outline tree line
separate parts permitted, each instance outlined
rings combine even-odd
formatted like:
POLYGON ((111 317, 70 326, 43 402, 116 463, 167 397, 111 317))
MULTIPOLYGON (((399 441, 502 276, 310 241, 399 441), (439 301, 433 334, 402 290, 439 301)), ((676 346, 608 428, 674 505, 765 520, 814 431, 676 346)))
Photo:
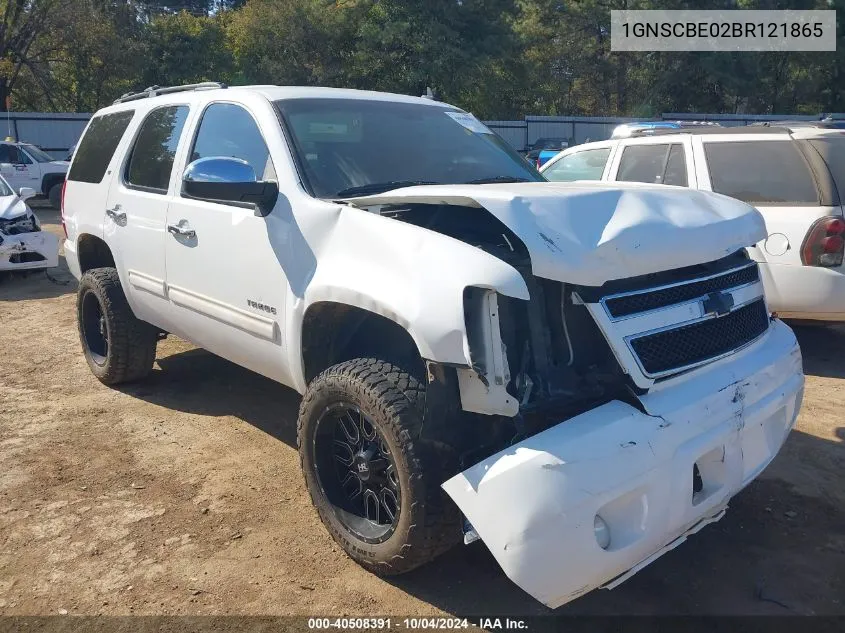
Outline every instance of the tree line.
MULTIPOLYGON (((615 9, 701 9, 702 2, 679 0, 0 0, 0 110, 94 112, 124 93, 153 85, 172 85, 211 80, 237 84, 317 85, 379 90, 418 95, 431 88, 439 98, 462 107, 485 119, 514 119, 525 115, 654 116, 662 112, 814 114, 822 112, 845 112, 845 41, 838 23, 837 52, 818 53, 615 53, 610 50, 610 10, 615 9)), ((836 9, 839 22, 845 0, 713 0, 705 8, 780 9, 836 9)))

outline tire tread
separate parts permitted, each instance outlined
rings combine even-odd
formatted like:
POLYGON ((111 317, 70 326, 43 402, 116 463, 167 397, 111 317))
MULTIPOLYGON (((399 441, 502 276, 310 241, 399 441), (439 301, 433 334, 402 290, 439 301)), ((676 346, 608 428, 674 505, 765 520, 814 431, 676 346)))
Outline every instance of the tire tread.
POLYGON ((303 399, 298 419, 297 438, 303 470, 308 467, 302 450, 305 439, 305 423, 314 406, 314 402, 322 386, 329 383, 346 384, 350 389, 375 395, 382 409, 380 418, 387 421, 388 431, 398 440, 403 459, 407 462, 412 485, 421 487, 423 494, 412 500, 409 509, 412 519, 399 552, 393 555, 390 560, 374 562, 363 557, 353 543, 325 514, 333 511, 320 502, 320 492, 306 480, 314 504, 331 535, 355 561, 376 574, 388 576, 404 573, 430 561, 456 544, 461 534, 461 514, 440 488, 442 473, 447 472, 451 457, 447 448, 443 444, 420 439, 425 410, 425 386, 414 376, 396 365, 374 358, 358 358, 330 367, 312 381, 303 399))

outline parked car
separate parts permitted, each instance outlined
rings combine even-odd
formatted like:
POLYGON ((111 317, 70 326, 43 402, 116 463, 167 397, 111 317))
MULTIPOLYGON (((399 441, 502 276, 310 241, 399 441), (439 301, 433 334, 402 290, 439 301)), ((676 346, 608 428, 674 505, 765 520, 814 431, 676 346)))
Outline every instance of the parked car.
POLYGON ((743 249, 764 237, 762 217, 744 202, 709 193, 637 184, 549 184, 484 124, 458 108, 428 99, 340 89, 203 84, 130 94, 93 116, 74 155, 64 195, 65 254, 78 283, 77 312, 82 350, 94 376, 110 385, 144 378, 152 368, 158 339, 170 332, 303 393, 298 420, 298 446, 307 489, 327 530, 350 557, 375 574, 399 574, 424 564, 460 542, 481 538, 513 581, 538 600, 555 607, 608 582, 614 586, 725 513, 729 499, 759 474, 779 450, 796 419, 804 387, 800 352, 790 328, 770 316, 756 266, 743 249))
POLYGON ((47 268, 58 266, 59 239, 50 232, 42 231, 39 220, 35 214, 27 205, 25 201, 35 195, 35 190, 23 186, 17 194, 5 179, 0 175, 0 272, 6 272, 47 268))
POLYGON ((33 189, 37 195, 46 196, 55 208, 59 207, 62 187, 69 164, 67 161, 57 161, 44 151, 32 144, 15 142, 7 140, 0 142, 0 173, 13 189, 24 187, 33 189))
POLYGON ((539 138, 530 146, 529 150, 525 155, 526 160, 539 169, 544 164, 562 150, 569 146, 569 140, 560 138, 539 138))
POLYGON ((799 122, 788 127, 752 126, 669 130, 644 136, 586 144, 565 151, 543 167, 543 176, 552 181, 597 180, 659 183, 721 193, 755 205, 766 221, 766 236, 748 251, 760 265, 770 307, 784 318, 829 321, 845 321, 845 268, 843 264, 845 225, 842 196, 845 191, 845 136, 841 130, 799 122))

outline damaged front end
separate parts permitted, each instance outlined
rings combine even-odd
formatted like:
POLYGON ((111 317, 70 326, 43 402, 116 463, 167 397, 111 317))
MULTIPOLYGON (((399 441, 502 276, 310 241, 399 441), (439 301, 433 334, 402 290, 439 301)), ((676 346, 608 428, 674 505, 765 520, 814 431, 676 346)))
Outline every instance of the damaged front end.
POLYGON ((756 476, 774 457, 797 418, 803 387, 800 356, 792 331, 768 315, 756 266, 741 252, 706 265, 589 289, 525 276, 532 296, 528 302, 496 296, 494 292, 469 289, 466 302, 472 369, 458 369, 463 410, 511 417, 513 436, 506 447, 470 466, 442 485, 467 518, 468 539, 481 538, 513 581, 544 604, 555 607, 601 585, 613 587, 723 514, 730 498, 756 476))
POLYGON ((460 196, 439 195, 426 200, 419 187, 390 198, 369 199, 381 214, 453 237, 482 249, 511 265, 524 279, 531 298, 527 301, 498 294, 489 288, 467 287, 463 296, 468 366, 456 368, 460 405, 465 415, 460 472, 442 485, 466 517, 466 541, 481 538, 514 583, 545 604, 555 608, 599 586, 613 587, 724 513, 729 499, 761 472, 775 456, 796 419, 804 389, 800 353, 791 330, 769 315, 757 266, 735 240, 753 245, 762 229, 759 219, 719 198, 706 202, 724 205, 709 223, 699 204, 682 216, 668 202, 691 200, 671 191, 661 209, 659 197, 637 197, 592 227, 597 244, 592 258, 583 244, 577 258, 562 254, 556 269, 554 255, 574 240, 578 216, 560 210, 557 222, 526 195, 509 205, 532 210, 544 251, 515 223, 505 199, 477 196, 471 205, 463 188, 460 196), (695 237, 697 225, 712 240, 710 246, 698 243, 670 258, 669 246, 658 244, 678 235, 695 237), (643 263, 635 251, 648 238, 654 243, 646 259, 662 248, 664 263, 643 263), (656 236, 640 237, 647 224, 656 236))
POLYGON ((0 218, 0 272, 39 269, 54 267, 58 265, 59 240, 56 236, 49 232, 41 230, 40 224, 34 213, 21 202, 16 210, 22 212, 14 214, 8 213, 0 218))

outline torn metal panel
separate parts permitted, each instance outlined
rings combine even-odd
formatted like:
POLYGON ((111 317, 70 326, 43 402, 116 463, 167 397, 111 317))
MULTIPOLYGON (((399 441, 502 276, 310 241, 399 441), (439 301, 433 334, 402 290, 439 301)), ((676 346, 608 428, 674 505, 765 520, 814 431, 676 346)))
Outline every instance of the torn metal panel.
POLYGON ((752 206, 724 196, 678 188, 630 183, 590 183, 529 183, 482 185, 452 185, 408 187, 383 194, 352 199, 350 203, 360 206, 412 203, 461 205, 486 209, 513 231, 529 250, 534 275, 577 285, 599 286, 608 281, 656 272, 714 260, 764 239, 766 234, 762 217, 752 206))
POLYGON ((667 389, 652 400, 641 396, 648 414, 615 400, 570 419, 492 455, 442 484, 507 574, 520 588, 550 607, 557 607, 603 584, 616 585, 708 523, 719 518, 731 497, 756 477, 776 455, 794 423, 802 398, 804 378, 796 364, 798 344, 789 328, 777 322, 754 353, 733 358, 698 374, 685 388, 667 389), (701 484, 696 486, 694 472, 698 472, 701 484))
POLYGON ((511 379, 505 346, 502 340, 499 319, 499 308, 496 293, 492 291, 469 292, 466 301, 468 339, 472 364, 472 368, 458 368, 458 376, 462 408, 466 411, 491 415, 515 416, 520 408, 516 398, 507 392, 507 386, 511 379))

